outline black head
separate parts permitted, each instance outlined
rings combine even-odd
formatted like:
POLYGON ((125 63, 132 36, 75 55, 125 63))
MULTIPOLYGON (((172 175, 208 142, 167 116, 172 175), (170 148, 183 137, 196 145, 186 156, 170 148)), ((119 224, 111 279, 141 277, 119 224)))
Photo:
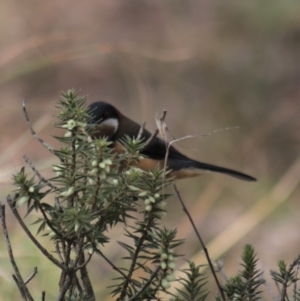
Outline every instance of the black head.
POLYGON ((90 105, 87 110, 91 117, 92 117, 89 123, 92 125, 95 125, 94 137, 104 137, 106 136, 110 138, 117 132, 119 125, 119 113, 116 108, 109 104, 105 102, 95 102, 90 105))

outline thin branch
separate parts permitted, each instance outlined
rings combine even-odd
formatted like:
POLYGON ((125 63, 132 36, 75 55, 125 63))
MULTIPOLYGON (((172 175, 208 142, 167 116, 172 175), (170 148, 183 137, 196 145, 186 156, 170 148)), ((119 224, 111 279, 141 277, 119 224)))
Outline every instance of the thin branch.
POLYGON ((194 223, 191 216, 188 211, 184 203, 178 190, 176 185, 174 183, 174 188, 180 202, 182 206, 183 211, 185 212, 194 230, 204 252, 214 278, 218 288, 223 301, 227 300, 225 298, 224 292, 221 286, 217 277, 211 260, 205 245, 194 223))
POLYGON ((123 286, 121 291, 120 289, 120 295, 119 299, 123 300, 122 299, 126 297, 126 291, 128 287, 129 283, 131 283, 132 276, 136 268, 136 266, 139 254, 141 252, 142 246, 144 243, 148 234, 153 218, 149 217, 151 218, 148 218, 147 224, 142 234, 135 243, 135 250, 132 257, 131 258, 131 262, 130 267, 128 271, 126 279, 127 279, 127 281, 124 281, 123 286), (128 281, 129 278, 130 281, 128 281))
POLYGON ((220 259, 216 260, 218 261, 212 261, 213 264, 215 268, 216 273, 217 272, 219 272, 222 277, 224 281, 224 282, 228 282, 229 280, 229 279, 225 272, 223 268, 224 263, 223 262, 223 258, 222 260, 222 264, 220 259))
POLYGON ((89 252, 87 260, 81 264, 76 267, 75 270, 76 271, 83 268, 83 267, 87 266, 87 265, 91 259, 92 258, 92 254, 90 253, 89 252))
POLYGON ((38 271, 37 267, 34 267, 34 269, 32 273, 24 282, 26 284, 28 284, 34 277, 38 272, 38 271))
POLYGON ((35 174, 40 180, 40 181, 44 183, 51 188, 55 190, 59 189, 43 177, 41 175, 30 160, 24 155, 23 158, 25 161, 33 171, 35 174))
POLYGON ((26 286, 20 273, 14 258, 12 249, 10 241, 6 224, 5 211, 5 206, 0 201, 0 216, 2 227, 3 232, 5 239, 7 249, 12 266, 16 275, 12 275, 18 287, 23 298, 23 299, 28 300, 33 301, 33 299, 28 290, 26 286))
POLYGON ((13 268, 15 273, 17 276, 18 281, 21 281, 19 280, 23 278, 22 277, 20 273, 16 263, 14 259, 12 248, 11 246, 7 228, 6 224, 5 213, 5 205, 2 204, 2 202, 0 202, 0 215, 3 233, 5 238, 6 245, 8 252, 9 257, 13 268))
POLYGON ((140 151, 141 152, 147 148, 147 147, 157 135, 159 132, 159 131, 160 130, 156 129, 149 138, 146 142, 144 146, 140 151))
MULTIPOLYGON (((298 292, 297 286, 298 282, 297 284, 298 281, 295 281, 294 284, 293 292, 294 292, 293 296, 293 300, 296 300, 297 290, 298 292)), ((295 273, 296 278, 298 277, 299 271, 299 269, 300 267, 298 262, 295 273)))
POLYGON ((153 280, 156 276, 160 270, 162 268, 159 266, 158 265, 156 269, 148 280, 136 294, 129 299, 128 300, 128 301, 132 301, 134 300, 142 294, 147 287, 151 284, 153 280))
POLYGON ((64 262, 61 252, 59 245, 59 242, 57 241, 56 240, 55 245, 56 252, 61 262, 64 262))
POLYGON ((65 295, 67 292, 71 285, 71 279, 70 275, 67 275, 67 278, 61 290, 59 295, 56 300, 59 301, 61 301, 65 300, 65 295))
POLYGON ((131 283, 131 279, 128 278, 127 275, 114 265, 100 250, 96 247, 94 243, 90 240, 90 242, 91 242, 96 253, 103 257, 111 266, 112 268, 118 272, 125 278, 126 278, 127 281, 131 283))
POLYGON ((83 290, 78 278, 76 274, 74 275, 75 279, 76 286, 80 295, 81 293, 82 295, 83 290))
POLYGON ((56 265, 66 272, 69 272, 69 268, 65 265, 61 263, 48 252, 36 239, 32 234, 24 223, 17 210, 14 205, 14 203, 11 199, 9 195, 8 194, 7 201, 14 215, 18 221, 20 225, 23 229, 24 231, 31 240, 42 253, 51 261, 56 265))
POLYGON ((85 262, 85 257, 83 252, 80 257, 79 264, 80 265, 81 265, 80 269, 80 273, 83 286, 86 294, 89 299, 94 300, 95 298, 93 287, 90 280, 86 266, 89 261, 91 257, 91 255, 85 262))
POLYGON ((287 292, 288 282, 290 280, 290 276, 294 267, 298 264, 299 264, 300 257, 300 253, 294 260, 287 271, 286 272, 285 278, 283 283, 282 286, 281 301, 285 301, 285 297, 287 296, 287 292))
POLYGON ((139 140, 141 139, 143 133, 145 128, 146 122, 144 122, 141 126, 138 134, 136 139, 139 140))
POLYGON ((45 291, 42 291, 42 296, 41 301, 45 301, 46 294, 45 291))
POLYGON ((165 120, 164 120, 166 116, 167 111, 165 110, 164 110, 160 118, 156 112, 155 116, 155 121, 160 134, 165 141, 167 140, 166 134, 166 130, 168 130, 165 120))
POLYGON ((30 129, 30 131, 34 138, 36 139, 46 148, 53 154, 55 155, 54 149, 47 143, 42 140, 36 133, 32 127, 28 114, 26 108, 26 102, 24 99, 22 104, 23 106, 23 112, 30 129))
POLYGON ((25 293, 24 288, 24 287, 21 286, 16 276, 17 275, 12 275, 12 277, 16 284, 18 288, 23 300, 26 301, 27 301, 26 291, 25 293))
POLYGON ((38 206, 46 222, 46 223, 49 227, 59 238, 64 239, 68 241, 69 240, 65 237, 53 227, 52 223, 50 222, 44 210, 39 202, 38 201, 38 206))

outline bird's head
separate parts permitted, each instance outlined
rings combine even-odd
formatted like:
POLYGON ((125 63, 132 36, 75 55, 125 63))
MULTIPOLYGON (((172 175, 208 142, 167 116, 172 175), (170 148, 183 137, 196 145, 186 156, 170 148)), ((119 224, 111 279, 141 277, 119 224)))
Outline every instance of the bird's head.
POLYGON ((113 106, 105 102, 100 101, 91 104, 88 108, 88 112, 91 117, 90 124, 95 126, 93 133, 93 137, 97 138, 106 137, 110 139, 115 135, 119 127, 119 122, 120 114, 117 109, 113 106))

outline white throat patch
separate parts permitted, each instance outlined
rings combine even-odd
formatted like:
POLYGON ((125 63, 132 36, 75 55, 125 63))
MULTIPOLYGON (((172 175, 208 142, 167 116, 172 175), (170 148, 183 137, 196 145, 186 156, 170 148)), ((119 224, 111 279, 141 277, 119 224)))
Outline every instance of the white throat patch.
POLYGON ((118 129, 119 123, 117 119, 113 118, 109 118, 109 119, 102 121, 98 126, 98 127, 101 131, 103 130, 104 132, 108 131, 110 132, 110 136, 114 134, 115 134, 118 129))

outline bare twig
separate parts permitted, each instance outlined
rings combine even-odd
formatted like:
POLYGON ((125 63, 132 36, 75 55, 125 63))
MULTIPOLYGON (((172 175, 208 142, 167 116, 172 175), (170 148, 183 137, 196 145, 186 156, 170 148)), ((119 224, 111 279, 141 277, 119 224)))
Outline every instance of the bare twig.
MULTIPOLYGON (((298 290, 297 286, 298 284, 296 280, 294 283, 293 293, 294 292, 293 296, 293 300, 296 300, 296 297, 298 290)), ((296 271, 295 275, 297 279, 299 272, 299 267, 300 269, 299 262, 296 267, 296 270, 295 273, 296 271)))
POLYGON ((147 287, 151 284, 153 280, 156 276, 160 270, 161 268, 162 267, 158 266, 157 267, 151 276, 138 292, 133 296, 129 299, 128 300, 128 301, 132 301, 134 300, 142 294, 147 287))
POLYGON ((46 294, 45 291, 42 291, 42 296, 41 301, 45 301, 46 294))
POLYGON ((147 148, 147 147, 157 135, 159 131, 157 130, 159 129, 156 129, 149 138, 146 142, 144 146, 140 152, 141 152, 147 148))
POLYGON ((20 273, 14 258, 12 249, 10 241, 6 224, 5 211, 5 206, 0 201, 0 216, 2 227, 3 232, 5 239, 6 245, 11 263, 13 268, 16 275, 13 275, 13 279, 14 279, 18 287, 23 298, 23 299, 28 300, 33 301, 33 299, 28 290, 20 273))
POLYGON ((56 240, 55 245, 56 253, 58 256, 61 262, 65 261, 63 259, 59 245, 59 242, 57 241, 56 240))
POLYGON ((164 124, 164 120, 167 112, 168 111, 164 110, 160 118, 158 119, 156 119, 157 124, 157 128, 152 134, 146 142, 144 146, 140 152, 141 152, 146 149, 153 140, 158 134, 160 131, 163 136, 163 134, 161 128, 162 126, 160 125, 164 124))
POLYGON ((55 206, 59 213, 62 213, 63 211, 63 210, 57 197, 55 197, 55 206))
POLYGON ((285 301, 286 295, 287 297, 287 293, 288 281, 290 280, 290 276, 292 272, 292 271, 297 264, 299 264, 300 257, 300 253, 294 260, 289 267, 289 268, 286 272, 285 278, 283 283, 282 286, 281 297, 281 301, 285 301))
POLYGON ((42 140, 36 133, 32 127, 26 108, 26 102, 24 99, 22 104, 23 106, 23 112, 30 129, 30 131, 34 138, 36 139, 46 148, 53 154, 55 155, 54 149, 47 143, 42 140))
POLYGON ((160 134, 165 141, 167 137, 166 136, 166 132, 167 128, 164 118, 165 120, 165 117, 167 112, 168 111, 164 110, 160 118, 159 119, 158 114, 155 115, 155 119, 157 127, 157 130, 158 128, 160 134))
POLYGON ((80 268, 80 273, 83 286, 87 296, 89 299, 94 300, 95 298, 94 290, 93 289, 88 273, 86 266, 90 259, 91 259, 91 255, 85 262, 85 258, 84 253, 82 253, 78 262, 81 267, 80 268))
POLYGON ((65 296, 65 295, 70 287, 71 285, 71 276, 69 275, 66 276, 67 279, 66 279, 64 284, 62 288, 61 289, 60 293, 56 300, 59 301, 63 301, 65 296))
POLYGON ((12 277, 16 284, 18 288, 23 300, 26 301, 27 301, 26 291, 25 293, 24 288, 24 287, 21 286, 16 276, 16 275, 13 274, 12 277))
POLYGON ((210 132, 206 134, 192 135, 187 135, 183 137, 176 139, 173 136, 173 139, 175 139, 168 143, 169 142, 165 141, 167 146, 167 148, 164 163, 164 173, 163 178, 165 178, 165 172, 167 168, 167 162, 169 154, 169 149, 172 145, 173 144, 183 140, 192 138, 201 137, 206 137, 219 132, 228 130, 237 129, 240 127, 236 126, 234 127, 228 127, 215 130, 210 132))
POLYGON ((265 285, 273 301, 279 301, 280 296, 279 298, 275 296, 273 292, 271 287, 267 281, 265 281, 264 285, 265 285))
POLYGON ((94 243, 90 240, 90 242, 91 242, 96 253, 103 257, 111 266, 112 268, 118 272, 125 278, 126 278, 127 281, 131 283, 131 279, 129 279, 125 273, 124 273, 111 262, 102 252, 98 249, 94 243))
POLYGON ((40 181, 44 183, 51 188, 55 190, 57 190, 57 187, 55 186, 43 177, 41 175, 30 160, 25 156, 23 156, 23 158, 25 161, 33 171, 35 174, 40 180, 40 181))
POLYGON ((56 265, 66 272, 69 272, 69 268, 65 265, 61 263, 48 252, 36 239, 32 234, 24 223, 17 210, 14 205, 14 203, 11 199, 9 195, 8 194, 7 201, 14 215, 18 221, 20 225, 23 229, 24 231, 31 240, 42 253, 51 261, 56 265))
POLYGON ((92 254, 90 253, 89 252, 87 260, 81 264, 76 267, 75 270, 76 271, 83 268, 84 267, 88 264, 92 257, 92 254))
POLYGON ((38 206, 46 222, 46 223, 49 227, 59 238, 64 239, 67 241, 69 240, 68 238, 64 237, 61 233, 57 231, 48 218, 44 210, 39 202, 38 201, 38 206))
POLYGON ((229 280, 229 279, 225 272, 223 268, 224 263, 222 262, 225 260, 221 259, 216 260, 218 261, 212 261, 213 264, 215 268, 215 271, 220 273, 220 274, 225 282, 228 282, 229 280))
POLYGON ((227 300, 225 298, 224 292, 221 286, 217 277, 211 260, 205 245, 194 223, 191 216, 188 211, 184 203, 178 190, 176 185, 174 183, 174 188, 180 202, 182 206, 183 211, 185 212, 194 230, 199 241, 204 252, 214 278, 218 288, 223 301, 227 300))
POLYGON ((32 273, 24 282, 26 284, 28 284, 34 277, 38 272, 38 271, 37 267, 34 267, 34 269, 32 273))
POLYGON ((141 139, 143 132, 145 128, 146 123, 144 122, 141 126, 138 134, 136 139, 139 140, 141 139))

